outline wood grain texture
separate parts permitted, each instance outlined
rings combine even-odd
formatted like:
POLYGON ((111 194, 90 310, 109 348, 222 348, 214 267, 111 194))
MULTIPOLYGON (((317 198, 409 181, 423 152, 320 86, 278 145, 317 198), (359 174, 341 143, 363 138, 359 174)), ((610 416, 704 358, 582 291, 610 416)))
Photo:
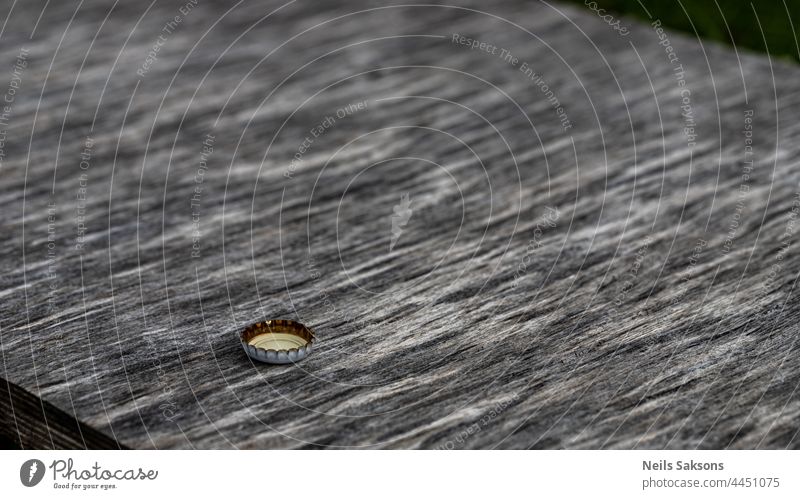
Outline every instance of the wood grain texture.
POLYGON ((0 398, 0 445, 0 449, 124 449, 119 443, 93 428, 79 422, 72 415, 65 412, 25 390, 0 378, 0 389, 4 396, 0 398))
MULTIPOLYGON (((538 2, 453 2, 440 6, 402 6, 400 2, 200 2, 27 2, 3 7, 1 94, 13 88, 0 168, 0 334, 4 380, 124 447, 141 448, 399 447, 404 448, 800 448, 800 379, 797 235, 800 180, 798 67, 699 41, 622 18, 631 35, 622 36, 587 9, 538 2), (313 327, 319 340, 314 354, 295 366, 253 365, 236 337, 244 325, 267 318, 292 318, 313 327), (453 33, 488 44, 472 49, 453 33), (24 48, 25 68, 12 69, 24 48)), ((16 407, 12 396, 0 408, 35 425, 38 411, 16 407)), ((32 446, 55 445, 54 427, 32 446)), ((91 446, 73 434, 63 446, 91 446)))

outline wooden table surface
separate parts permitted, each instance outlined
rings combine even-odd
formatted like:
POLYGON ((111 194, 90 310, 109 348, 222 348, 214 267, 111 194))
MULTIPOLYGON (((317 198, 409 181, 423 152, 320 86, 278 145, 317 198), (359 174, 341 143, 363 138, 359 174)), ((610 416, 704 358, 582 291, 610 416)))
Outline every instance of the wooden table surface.
POLYGON ((530 2, 453 2, 411 6, 398 2, 158 2, 20 2, 3 6, 0 137, 0 340, 2 344, 0 427, 22 447, 237 448, 800 448, 800 304, 797 293, 800 192, 800 71, 794 64, 709 43, 626 17, 615 24, 580 6, 530 2), (289 318, 304 322, 318 334, 316 352, 297 365, 273 366, 250 362, 237 337, 245 325, 268 318, 289 318))

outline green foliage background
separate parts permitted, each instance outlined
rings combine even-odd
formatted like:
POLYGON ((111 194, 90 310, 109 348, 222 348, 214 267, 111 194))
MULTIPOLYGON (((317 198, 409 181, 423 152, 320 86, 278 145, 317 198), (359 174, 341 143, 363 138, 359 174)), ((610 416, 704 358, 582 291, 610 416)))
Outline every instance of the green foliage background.
MULTIPOLYGON (((800 61, 800 42, 796 37, 800 36, 798 24, 800 20, 800 0, 758 0, 753 2, 741 0, 593 0, 599 8, 604 8, 613 14, 640 18, 646 21, 657 18, 666 26, 701 38, 714 40, 762 52, 767 52, 773 56, 800 61)), ((568 0, 585 7, 590 0, 568 0)))

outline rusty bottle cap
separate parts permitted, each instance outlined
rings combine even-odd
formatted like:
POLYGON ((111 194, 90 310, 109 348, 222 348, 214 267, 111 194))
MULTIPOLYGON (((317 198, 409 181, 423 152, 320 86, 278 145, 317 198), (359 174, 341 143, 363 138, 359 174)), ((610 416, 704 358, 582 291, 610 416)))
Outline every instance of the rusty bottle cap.
POLYGON ((292 320, 271 320, 255 323, 245 328, 240 335, 242 346, 249 357, 257 361, 275 364, 289 364, 301 360, 311 353, 313 343, 315 338, 313 332, 303 324, 292 320))

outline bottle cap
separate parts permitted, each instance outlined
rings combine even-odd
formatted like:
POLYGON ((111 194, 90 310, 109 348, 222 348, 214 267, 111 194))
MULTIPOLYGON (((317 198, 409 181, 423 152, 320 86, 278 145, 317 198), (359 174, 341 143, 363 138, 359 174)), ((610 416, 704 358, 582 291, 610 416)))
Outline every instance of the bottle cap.
POLYGON ((313 343, 315 338, 313 332, 303 324, 292 320, 271 320, 255 323, 245 328, 240 335, 242 346, 249 357, 257 361, 275 364, 289 364, 301 360, 311 353, 313 343))

